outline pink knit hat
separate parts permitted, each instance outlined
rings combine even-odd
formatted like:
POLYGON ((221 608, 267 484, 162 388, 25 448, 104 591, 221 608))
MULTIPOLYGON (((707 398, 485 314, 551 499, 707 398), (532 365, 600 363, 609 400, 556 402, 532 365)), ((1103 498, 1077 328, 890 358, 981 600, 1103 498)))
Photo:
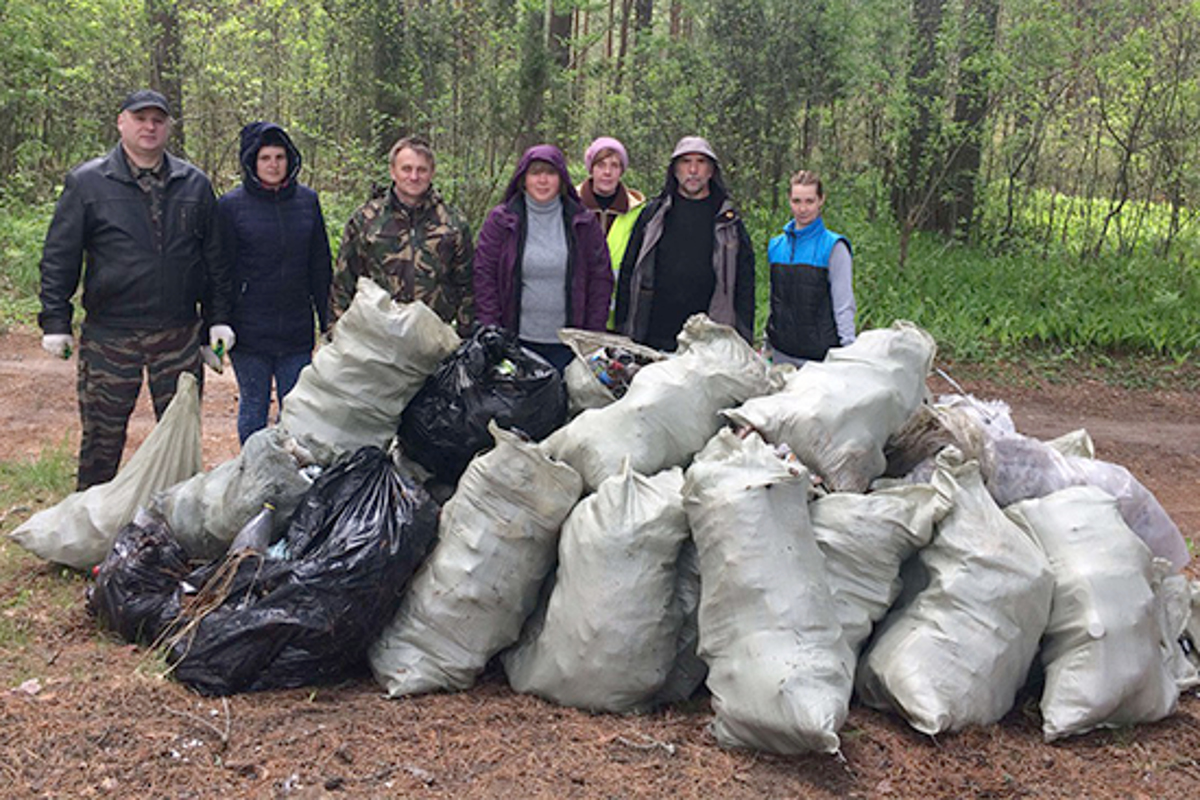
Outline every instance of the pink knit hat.
POLYGON ((602 136, 595 139, 588 147, 584 156, 585 169, 590 175, 592 168, 593 162, 597 154, 603 150, 610 149, 614 151, 620 160, 623 173, 628 167, 628 157, 624 145, 618 140, 612 137, 602 136))

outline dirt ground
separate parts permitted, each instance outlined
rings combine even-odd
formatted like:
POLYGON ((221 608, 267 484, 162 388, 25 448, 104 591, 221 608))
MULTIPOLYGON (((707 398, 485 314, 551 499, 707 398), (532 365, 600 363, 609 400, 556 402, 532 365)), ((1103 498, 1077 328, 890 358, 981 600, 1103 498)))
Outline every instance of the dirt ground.
MULTIPOLYGON (((935 739, 918 734, 897 717, 854 705, 843 732, 841 757, 784 757, 719 749, 707 727, 711 719, 707 698, 645 716, 592 715, 512 693, 501 675, 490 671, 473 691, 388 701, 368 676, 330 687, 205 699, 158 675, 144 650, 115 642, 98 631, 83 609, 84 578, 20 554, 4 542, 5 558, 19 562, 15 576, 0 588, 0 622, 18 633, 0 663, 0 798, 379 798, 406 797, 685 798, 900 797, 1193 798, 1200 788, 1200 695, 1188 691, 1175 714, 1161 723, 1090 734, 1052 745, 1042 743, 1036 698, 1024 697, 1001 723, 935 739)), ((1057 384, 1018 369, 999 382, 951 370, 967 390, 981 398, 1003 399, 1012 406, 1018 431, 1047 438, 1084 426, 1095 440, 1098 457, 1125 465, 1157 496, 1186 536, 1200 541, 1200 395, 1190 390, 1119 389, 1087 378, 1057 384)), ((73 365, 44 357, 32 332, 0 333, 0 460, 30 457, 65 437, 73 453, 78 441, 73 365)), ((231 375, 210 376, 204 394, 204 450, 207 468, 236 454, 236 385, 231 375)), ((153 425, 144 397, 133 423, 128 455, 153 425)), ((0 526, 9 531, 31 508, 0 509, 0 526)), ((929 380, 933 392, 951 391, 942 379, 929 380)))

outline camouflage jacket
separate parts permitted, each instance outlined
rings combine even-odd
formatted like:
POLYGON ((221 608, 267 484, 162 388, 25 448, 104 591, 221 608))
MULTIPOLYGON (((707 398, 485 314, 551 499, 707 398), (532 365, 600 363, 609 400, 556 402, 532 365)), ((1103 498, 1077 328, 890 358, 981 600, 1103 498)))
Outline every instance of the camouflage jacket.
POLYGON ((447 205, 432 186, 419 206, 410 208, 401 203, 390 188, 385 193, 372 198, 354 213, 346 224, 333 279, 331 302, 334 319, 339 318, 351 304, 359 277, 368 277, 389 291, 394 299, 401 302, 422 301, 448 323, 456 323, 460 334, 466 335, 474 318, 472 282, 473 247, 469 227, 459 214, 447 205))

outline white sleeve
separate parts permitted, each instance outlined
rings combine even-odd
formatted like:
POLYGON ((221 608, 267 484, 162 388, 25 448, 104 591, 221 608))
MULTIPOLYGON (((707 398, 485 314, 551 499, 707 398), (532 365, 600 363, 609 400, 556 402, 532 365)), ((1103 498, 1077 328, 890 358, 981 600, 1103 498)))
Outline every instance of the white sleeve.
POLYGON ((840 343, 843 347, 853 343, 856 337, 855 319, 856 313, 856 303, 853 291, 853 281, 852 258, 848 245, 840 239, 834 246, 830 255, 828 267, 832 308, 840 343))

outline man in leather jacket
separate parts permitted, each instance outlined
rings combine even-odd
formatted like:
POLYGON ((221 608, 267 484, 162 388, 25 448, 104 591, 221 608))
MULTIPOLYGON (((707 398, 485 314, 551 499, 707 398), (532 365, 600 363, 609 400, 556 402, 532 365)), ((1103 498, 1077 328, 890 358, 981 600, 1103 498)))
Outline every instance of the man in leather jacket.
POLYGON ((77 484, 80 489, 111 480, 117 472, 125 442, 127 424, 146 374, 156 415, 160 417, 174 395, 179 374, 188 370, 202 380, 201 328, 207 328, 208 363, 220 366, 219 356, 234 346, 235 336, 230 326, 232 282, 220 248, 215 199, 209 179, 196 167, 165 152, 172 123, 167 100, 157 92, 142 89, 127 96, 116 119, 121 141, 106 155, 77 166, 67 176, 46 236, 40 265, 43 347, 54 356, 69 358, 74 347, 71 300, 82 277, 84 318, 80 334, 77 386, 82 427, 77 484))

